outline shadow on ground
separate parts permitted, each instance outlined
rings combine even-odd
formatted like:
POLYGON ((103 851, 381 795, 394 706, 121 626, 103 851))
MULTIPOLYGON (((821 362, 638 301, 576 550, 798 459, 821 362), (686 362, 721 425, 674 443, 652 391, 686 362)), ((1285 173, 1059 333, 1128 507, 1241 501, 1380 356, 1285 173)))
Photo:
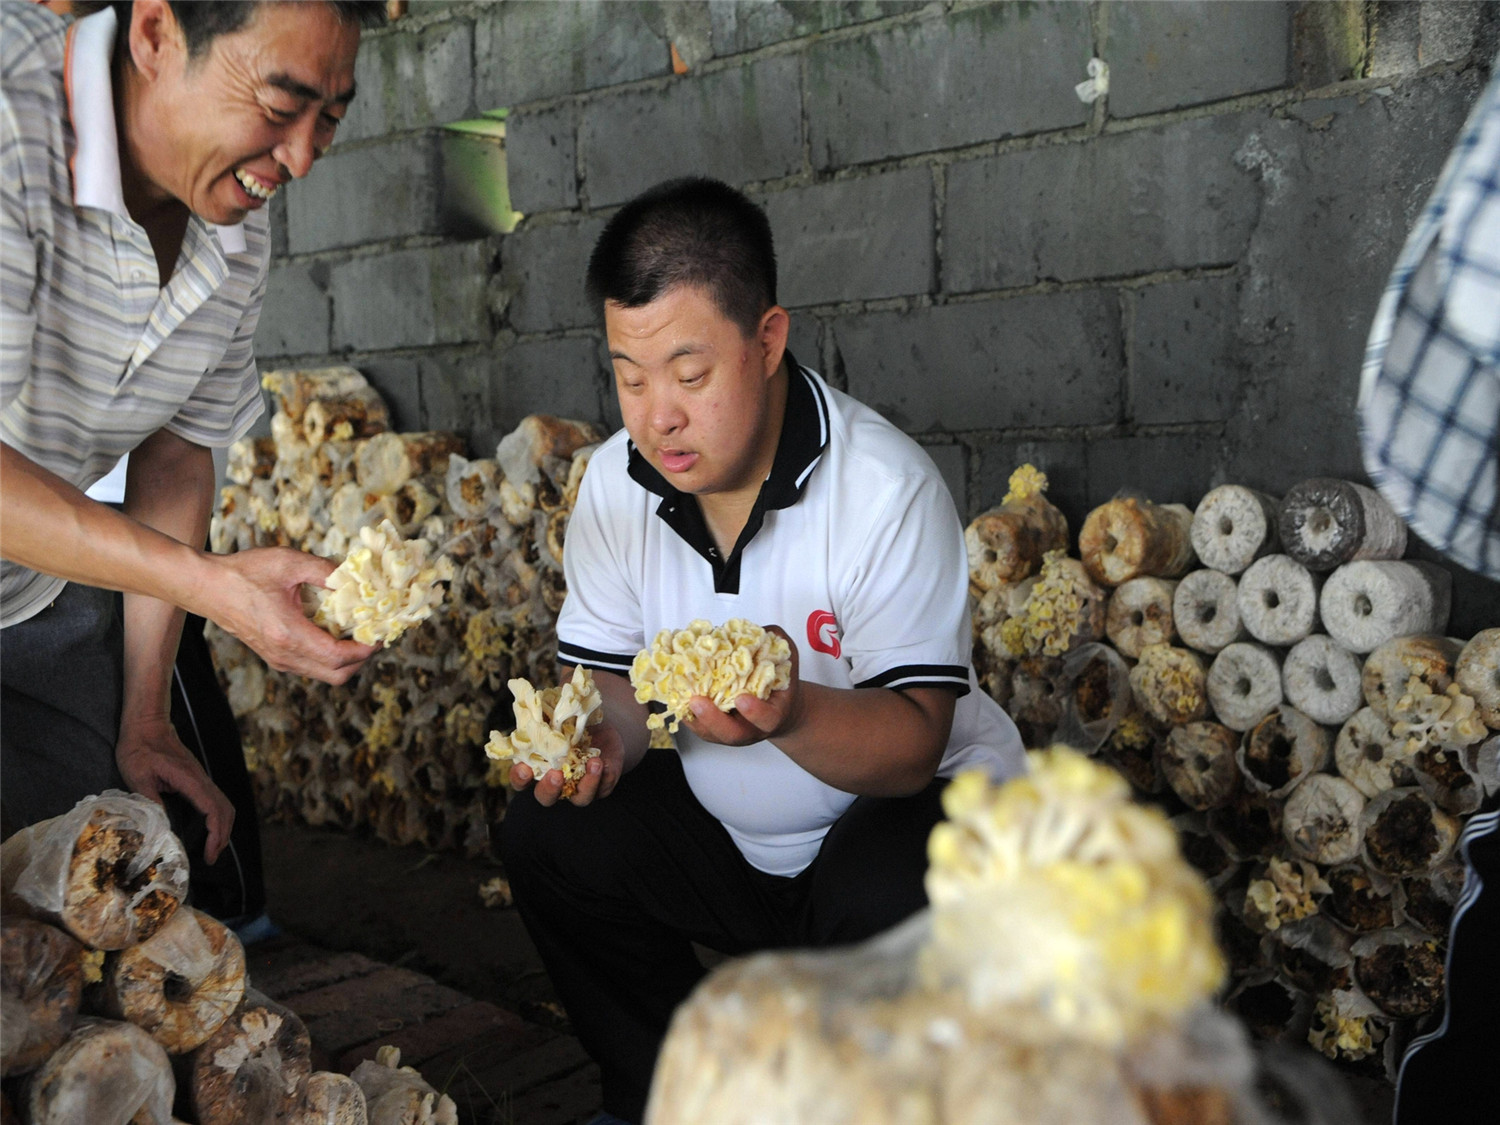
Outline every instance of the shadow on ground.
POLYGON ((496 865, 306 826, 270 823, 262 827, 269 914, 288 936, 250 950, 251 975, 257 986, 298 1012, 309 1025, 320 1065, 346 1072, 384 1041, 403 1046, 403 1061, 415 1064, 429 1082, 456 1098, 463 1125, 572 1125, 589 1120, 598 1109, 598 1073, 574 1040, 534 948, 515 910, 482 906, 477 888, 501 871, 496 865))

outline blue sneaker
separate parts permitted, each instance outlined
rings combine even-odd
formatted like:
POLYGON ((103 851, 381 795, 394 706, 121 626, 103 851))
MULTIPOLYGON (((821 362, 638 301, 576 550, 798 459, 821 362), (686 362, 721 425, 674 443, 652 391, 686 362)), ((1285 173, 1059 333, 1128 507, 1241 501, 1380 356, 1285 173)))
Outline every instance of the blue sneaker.
POLYGON ((270 918, 267 913, 263 912, 256 917, 241 925, 232 928, 242 945, 247 948, 258 943, 282 936, 283 932, 270 918))

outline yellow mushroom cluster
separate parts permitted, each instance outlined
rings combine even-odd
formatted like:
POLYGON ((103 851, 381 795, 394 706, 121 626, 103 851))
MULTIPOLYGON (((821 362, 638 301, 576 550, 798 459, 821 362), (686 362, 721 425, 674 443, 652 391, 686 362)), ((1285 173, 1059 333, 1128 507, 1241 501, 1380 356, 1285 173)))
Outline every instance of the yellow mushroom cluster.
POLYGON ((363 644, 389 644, 409 628, 426 620, 445 599, 445 584, 455 576, 451 560, 443 555, 429 562, 431 544, 424 539, 404 540, 389 519, 374 527, 359 528, 359 544, 325 580, 325 588, 306 587, 314 599, 313 621, 336 636, 350 637, 363 644))
POLYGON ((629 673, 637 702, 664 704, 665 710, 649 716, 648 727, 675 733, 688 713, 689 700, 695 696, 708 696, 721 711, 732 711, 738 697, 744 693, 762 699, 790 685, 791 653, 787 639, 745 619, 733 618, 718 627, 703 619, 693 620, 684 630, 661 630, 649 648, 639 652, 629 673))
POLYGON ((1284 924, 1302 919, 1318 912, 1318 903, 1314 896, 1331 894, 1332 889, 1314 864, 1305 860, 1272 858, 1263 877, 1252 880, 1246 888, 1244 908, 1247 923, 1265 931, 1275 931, 1284 924))
POLYGON ((1080 561, 1068 557, 1063 549, 1045 553, 1039 577, 1018 613, 1004 622, 999 635, 1011 656, 1037 655, 1060 656, 1083 643, 1097 638, 1103 631, 1105 593, 1090 580, 1080 561))
POLYGON ((1046 474, 1027 462, 1014 470, 1008 481, 1008 490, 1001 503, 1008 504, 1015 502, 1027 500, 1044 494, 1050 485, 1046 474))
POLYGON ((571 796, 584 774, 588 761, 600 753, 592 744, 588 728, 602 721, 602 698, 589 669, 576 666, 568 683, 538 690, 525 678, 515 678, 507 681, 514 698, 515 729, 508 735, 492 730, 483 750, 496 763, 513 762, 527 765, 538 779, 554 768, 564 776, 563 796, 571 796))
POLYGON ((1181 856, 1173 829, 1162 812, 1132 802, 1129 786, 1112 770, 1062 746, 1031 754, 1031 773, 997 788, 977 771, 958 776, 943 795, 947 819, 930 836, 927 888, 933 911, 933 941, 923 955, 922 968, 931 986, 956 980, 976 1009, 1013 1008, 1045 1014, 1047 1023, 1069 1037, 1116 1045, 1159 1023, 1171 1022, 1212 995, 1225 976, 1212 929, 1213 899, 1204 881, 1181 856))
POLYGON ((1320 997, 1314 1009, 1308 1033, 1308 1042, 1329 1058, 1341 1058, 1356 1061, 1374 1054, 1378 1045, 1386 1038, 1387 1030, 1372 1018, 1377 1014, 1372 1006, 1361 1002, 1356 993, 1345 989, 1320 997))
POLYGON ((1396 738, 1405 740, 1405 753, 1413 754, 1427 746, 1467 747, 1483 740, 1489 732, 1473 698, 1464 693, 1457 682, 1451 682, 1443 692, 1436 692, 1422 677, 1414 675, 1408 679, 1404 693, 1391 709, 1392 733, 1396 738))

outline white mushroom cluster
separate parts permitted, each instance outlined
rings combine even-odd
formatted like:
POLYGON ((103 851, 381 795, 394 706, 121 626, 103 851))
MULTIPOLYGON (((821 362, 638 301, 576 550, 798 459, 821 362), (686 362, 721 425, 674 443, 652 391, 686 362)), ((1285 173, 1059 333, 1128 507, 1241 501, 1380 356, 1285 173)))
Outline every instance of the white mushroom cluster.
POLYGON ((589 728, 601 722, 603 701, 589 669, 576 666, 568 683, 539 690, 524 678, 512 678, 507 684, 513 695, 514 729, 509 735, 493 729, 483 750, 492 761, 526 764, 538 779, 554 768, 564 775, 563 797, 573 795, 589 761, 600 753, 591 743, 589 728))
MULTIPOLYGON (((1406 1039, 1406 1023, 1431 1011, 1442 996, 1442 944, 1464 875, 1452 844, 1464 821, 1500 791, 1500 630, 1486 630, 1467 643, 1445 637, 1451 576, 1439 566, 1401 559, 1405 528, 1374 491, 1345 481, 1304 481, 1283 500, 1239 485, 1223 485, 1202 498, 1195 511, 1127 496, 1097 507, 1084 524, 1073 558, 1049 553, 1039 575, 999 582, 994 551, 971 554, 975 663, 980 683, 1009 712, 1030 747, 1064 740, 1112 765, 1142 797, 1171 812, 1219 900, 1216 930, 1232 964, 1227 1003, 1263 1035, 1307 1043, 1352 1063, 1406 1039), (1378 940, 1379 953, 1358 959, 1351 945, 1378 940), (1090 610, 1106 602, 1101 636, 1090 610)), ((993 517, 969 530, 995 538, 993 517)))
POLYGON ((748 620, 733 617, 718 627, 703 619, 692 620, 684 630, 661 630, 648 648, 638 653, 629 675, 638 703, 662 703, 666 710, 653 713, 648 719, 649 728, 675 733, 688 713, 690 700, 695 696, 708 696, 721 711, 730 712, 742 693, 766 700, 773 691, 784 689, 790 685, 791 653, 787 639, 748 620))
POLYGON ((376 528, 359 528, 359 543, 325 580, 324 588, 305 587, 313 602, 313 621, 335 635, 369 645, 393 643, 408 629, 428 619, 443 602, 446 592, 444 585, 452 580, 455 572, 452 561, 443 555, 429 562, 431 544, 424 540, 404 540, 388 518, 376 528))

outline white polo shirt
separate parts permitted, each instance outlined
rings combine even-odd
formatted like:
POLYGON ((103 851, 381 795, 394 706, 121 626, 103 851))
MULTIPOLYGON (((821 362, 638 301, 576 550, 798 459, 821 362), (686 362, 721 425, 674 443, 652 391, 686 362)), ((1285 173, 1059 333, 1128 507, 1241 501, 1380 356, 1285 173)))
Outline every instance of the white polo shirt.
MULTIPOLYGON (((1015 725, 979 687, 972 671, 967 560, 960 521, 941 476, 923 449, 876 413, 833 388, 788 356, 789 388, 783 430, 773 466, 732 556, 720 559, 695 499, 675 489, 638 453, 622 429, 599 447, 590 463, 569 525, 564 560, 568 590, 558 623, 559 661, 627 675, 635 655, 663 628, 679 629, 698 617, 720 624, 733 616, 782 627, 798 642, 801 678, 835 688, 947 687, 959 696, 940 776, 980 766, 998 780, 1025 771, 1024 752, 1015 725)), ((676 736, 688 782, 702 805, 723 823, 750 864, 773 875, 795 875, 814 859, 824 835, 855 798, 815 778, 769 742, 731 748, 698 740, 684 725, 676 736)))
MULTIPOLYGON (((0 3, 0 383, 0 440, 77 487, 88 489, 149 435, 163 429, 204 447, 228 445, 246 432, 263 409, 252 345, 270 260, 269 220, 265 210, 252 213, 243 224, 219 228, 191 215, 174 272, 163 288, 147 232, 129 216, 123 197, 110 71, 116 27, 112 8, 70 24, 36 4, 0 3)), ((10 626, 39 612, 64 585, 63 580, 0 561, 0 625, 10 626)))

